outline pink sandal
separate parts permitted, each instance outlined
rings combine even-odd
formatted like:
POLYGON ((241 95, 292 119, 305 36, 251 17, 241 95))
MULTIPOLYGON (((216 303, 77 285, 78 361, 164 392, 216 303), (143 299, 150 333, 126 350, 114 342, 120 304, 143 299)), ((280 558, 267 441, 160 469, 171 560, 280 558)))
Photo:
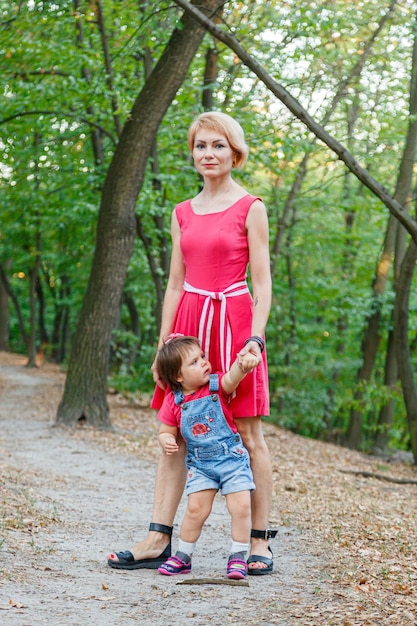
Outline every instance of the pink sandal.
POLYGON ((191 572, 191 561, 187 563, 182 560, 176 556, 171 556, 165 563, 158 568, 158 572, 163 575, 170 576, 187 573, 191 572))
POLYGON ((242 559, 238 558, 234 558, 234 555, 230 555, 227 566, 227 577, 230 579, 245 579, 247 574, 247 569, 248 569, 246 561, 242 559))

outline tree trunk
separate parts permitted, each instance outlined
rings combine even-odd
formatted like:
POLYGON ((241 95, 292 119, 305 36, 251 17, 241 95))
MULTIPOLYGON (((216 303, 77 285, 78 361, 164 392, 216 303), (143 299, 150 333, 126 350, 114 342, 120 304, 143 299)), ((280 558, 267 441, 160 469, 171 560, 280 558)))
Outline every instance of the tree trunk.
MULTIPOLYGON (((374 301, 374 309, 368 320, 363 344, 372 343, 377 347, 379 340, 379 322, 382 304, 380 297, 385 291, 392 259, 395 251, 395 273, 402 262, 405 246, 405 231, 391 215, 390 218, 384 244, 384 249, 379 261, 377 273, 373 283, 374 301)), ((411 73, 409 106, 410 116, 406 140, 398 175, 394 197, 407 211, 411 203, 412 181, 417 141, 417 39, 415 35, 414 42, 411 73)), ((347 445, 354 449, 358 448, 360 443, 363 410, 361 405, 363 385, 370 379, 376 356, 376 350, 367 353, 363 351, 363 365, 358 372, 357 383, 358 393, 354 396, 357 402, 351 412, 347 438, 347 445)), ((396 366, 390 361, 396 357, 393 350, 385 356, 391 360, 385 364, 385 378, 391 386, 396 383, 391 378, 396 366)), ((384 416, 379 416, 379 421, 383 420, 386 431, 390 412, 385 412, 384 416)))
MULTIPOLYGON (((90 133, 95 163, 97 165, 103 162, 104 158, 103 138, 100 129, 94 126, 91 126, 90 133)), ((75 25, 77 33, 77 44, 81 49, 85 46, 83 25, 83 21, 81 17, 82 9, 80 0, 74 0, 74 11, 78 18, 75 21, 75 25)), ((90 86, 91 83, 91 71, 87 66, 83 66, 81 70, 81 75, 90 86)), ((95 118, 94 108, 90 105, 85 108, 91 119, 95 118)))
MULTIPOLYGON (((213 46, 209 46, 206 52, 205 61, 205 67, 203 83, 202 100, 203 110, 208 111, 213 110, 213 92, 214 86, 218 77, 218 52, 213 46)), ((218 10, 215 16, 213 16, 213 22, 220 24, 222 21, 223 11, 223 7, 218 10)))
POLYGON ((37 298, 37 285, 39 274, 41 260, 40 245, 39 241, 40 239, 40 234, 38 231, 37 238, 36 256, 33 267, 31 268, 29 273, 30 279, 29 283, 30 287, 29 299, 30 303, 30 328, 28 350, 28 361, 26 365, 28 367, 36 367, 37 345, 37 316, 36 312, 37 298))
MULTIPOLYGON (((379 451, 384 451, 388 448, 389 436, 389 431, 393 418, 395 406, 394 398, 390 398, 388 402, 381 408, 378 419, 378 428, 374 444, 374 448, 379 451)), ((398 378, 398 371, 396 355, 394 331, 389 331, 385 366, 384 385, 394 391, 398 378)))
POLYGON ((117 101, 116 92, 114 88, 114 74, 107 36, 103 9, 101 0, 95 0, 92 6, 92 8, 95 14, 99 30, 102 44, 105 66, 107 85, 116 132, 117 136, 120 137, 122 130, 122 123, 118 112, 119 106, 117 101))
MULTIPOLYGON (((74 339, 70 356, 64 394, 57 412, 56 423, 71 425, 84 420, 101 428, 111 429, 111 425, 106 397, 107 389, 108 360, 111 335, 119 308, 129 261, 133 250, 135 237, 135 204, 142 185, 147 161, 159 124, 183 81, 204 35, 204 29, 188 15, 183 15, 181 28, 175 29, 162 55, 138 97, 126 122, 105 180, 97 225, 96 248, 87 289, 74 339)), ((220 0, 199 0, 201 6, 212 13, 221 4, 220 0)))
POLYGON ((206 53, 205 69, 202 96, 202 102, 204 110, 209 111, 213 109, 213 89, 218 76, 218 53, 213 47, 209 47, 206 53))
MULTIPOLYGON (((156 299, 154 309, 154 313, 158 335, 160 327, 165 286, 168 275, 170 262, 169 247, 170 239, 165 235, 166 231, 163 210, 163 205, 165 198, 165 194, 160 178, 159 157, 156 136, 152 143, 151 150, 151 160, 152 182, 153 189, 156 191, 161 199, 161 213, 152 216, 158 235, 160 255, 158 260, 155 254, 152 240, 147 234, 140 215, 136 214, 136 233, 143 245, 145 254, 147 258, 149 267, 154 284, 156 299)), ((152 62, 152 55, 150 49, 146 47, 143 52, 145 79, 147 80, 151 74, 153 69, 152 62)))
POLYGON ((411 449, 413 454, 415 464, 417 464, 417 389, 413 371, 408 339, 408 314, 410 290, 414 271, 417 260, 417 245, 411 240, 402 265, 397 284, 394 319, 395 323, 395 337, 396 343, 398 368, 407 414, 407 418, 409 429, 411 449))
POLYGON ((51 342, 51 352, 50 356, 58 363, 64 362, 68 337, 69 307, 67 303, 70 301, 70 282, 67 275, 63 274, 61 277, 61 285, 58 297, 55 297, 55 312, 52 335, 51 342))
POLYGON ((29 338, 26 331, 24 323, 23 316, 17 297, 12 290, 8 277, 2 264, 0 264, 0 281, 4 289, 13 303, 18 321, 19 323, 19 327, 22 339, 26 346, 28 347, 29 343, 29 338))
POLYGON ((38 303, 39 317, 39 328, 40 342, 41 346, 45 346, 50 343, 45 318, 45 313, 46 309, 44 292, 41 280, 39 274, 36 283, 36 294, 38 303))
POLYGON ((346 446, 352 449, 356 449, 360 446, 363 416, 363 411, 362 404, 364 392, 363 391, 363 386, 370 377, 375 359, 379 343, 379 326, 381 311, 379 306, 368 320, 368 332, 363 336, 361 348, 361 352, 363 356, 363 361, 358 373, 357 382, 357 386, 353 396, 354 402, 351 412, 348 430, 346 437, 346 446))
MULTIPOLYGON (((9 351, 10 346, 9 339, 9 329, 10 307, 10 297, 5 285, 0 277, 0 351, 9 351)), ((12 259, 8 259, 2 263, 5 274, 11 269, 12 263, 12 259)))
MULTIPOLYGON (((397 183, 398 197, 404 206, 410 207, 412 200, 412 180, 417 142, 417 34, 415 32, 413 50, 410 90, 410 120, 404 154, 397 183)), ((379 428, 375 442, 376 446, 382 449, 387 448, 389 439, 388 434, 393 420, 395 405, 395 401, 392 397, 380 412, 378 422, 379 428)), ((393 391, 397 383, 398 369, 396 360, 395 339, 396 328, 394 323, 390 334, 386 358, 384 382, 393 391)), ((394 288, 397 289, 397 281, 402 269, 403 262, 405 255, 407 236, 405 229, 399 225, 397 231, 394 267, 394 288)))

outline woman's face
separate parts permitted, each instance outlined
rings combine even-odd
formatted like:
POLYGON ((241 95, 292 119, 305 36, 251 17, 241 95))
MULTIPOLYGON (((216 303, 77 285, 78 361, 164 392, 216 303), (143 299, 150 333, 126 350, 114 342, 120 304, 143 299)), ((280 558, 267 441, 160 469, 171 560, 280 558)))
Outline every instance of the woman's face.
POLYGON ((215 178, 221 176, 228 175, 232 169, 235 155, 226 137, 218 131, 205 129, 199 129, 196 134, 192 153, 196 170, 204 177, 215 178))

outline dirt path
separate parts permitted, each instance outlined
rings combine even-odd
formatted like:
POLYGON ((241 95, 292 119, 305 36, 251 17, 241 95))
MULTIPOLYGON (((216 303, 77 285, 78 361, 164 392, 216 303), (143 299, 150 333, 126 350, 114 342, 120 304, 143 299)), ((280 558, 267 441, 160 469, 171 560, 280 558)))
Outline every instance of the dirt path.
MULTIPOLYGON (((148 409, 150 399, 136 395, 133 399, 109 394, 114 433, 105 433, 89 428, 70 430, 52 427, 64 383, 64 374, 55 366, 46 364, 36 370, 24 368, 25 358, 0 352, 0 626, 126 626, 138 622, 156 626, 212 626, 261 624, 283 626, 415 626, 417 622, 417 529, 416 519, 417 467, 410 460, 410 454, 400 453, 385 458, 370 456, 331 444, 304 438, 267 423, 263 426, 272 458, 274 478, 273 525, 280 527, 278 538, 272 541, 276 570, 272 576, 248 579, 248 585, 228 586, 224 575, 229 541, 229 520, 223 499, 218 496, 193 560, 193 574, 178 578, 166 578, 151 570, 125 572, 109 569, 105 556, 112 550, 127 549, 146 532, 151 514, 155 465, 159 452, 155 414, 148 409), (210 584, 195 584, 201 577, 213 579, 210 584), (194 584, 179 584, 182 579, 194 584)), ((174 530, 174 548, 186 500, 182 501, 174 530)))
MULTIPOLYGON (((10 503, 24 493, 28 503, 28 512, 21 517, 21 523, 7 529, 7 499, 3 501, 2 519, 7 531, 1 550, 0 623, 9 626, 107 626, 113 624, 124 626, 137 622, 158 626, 183 625, 198 626, 234 624, 314 625, 331 623, 318 620, 318 591, 325 589, 319 560, 305 554, 299 533, 287 527, 273 543, 276 567, 275 575, 259 578, 250 578, 248 586, 229 586, 225 584, 179 584, 178 578, 164 578, 154 571, 121 572, 107 567, 105 556, 113 549, 125 549, 143 535, 150 520, 155 467, 154 463, 116 448, 106 449, 96 444, 94 439, 59 428, 51 427, 51 406, 40 412, 40 404, 55 394, 63 382, 38 370, 28 371, 20 364, 5 365, 0 362, 0 447, 6 494, 10 503), (10 476, 17 476, 14 487, 10 476)), ((229 520, 223 499, 219 496, 199 543, 191 576, 179 578, 189 580, 209 576, 223 583, 229 540, 229 520)), ((174 546, 178 535, 178 523, 174 532, 174 546)), ((176 520, 181 521, 184 502, 176 520)))

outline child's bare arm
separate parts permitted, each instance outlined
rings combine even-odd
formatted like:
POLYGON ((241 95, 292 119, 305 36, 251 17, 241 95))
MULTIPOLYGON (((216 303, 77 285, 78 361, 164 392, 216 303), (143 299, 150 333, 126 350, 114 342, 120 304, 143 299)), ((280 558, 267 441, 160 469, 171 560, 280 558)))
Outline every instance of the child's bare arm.
POLYGON ((222 388, 226 394, 230 394, 235 390, 246 375, 249 372, 260 363, 260 358, 248 352, 246 355, 242 356, 238 355, 236 360, 233 364, 230 369, 222 378, 222 388))
POLYGON ((177 443, 176 438, 178 434, 178 428, 170 426, 166 424, 162 423, 160 427, 158 438, 160 444, 166 455, 170 455, 174 454, 178 451, 179 447, 177 443))

